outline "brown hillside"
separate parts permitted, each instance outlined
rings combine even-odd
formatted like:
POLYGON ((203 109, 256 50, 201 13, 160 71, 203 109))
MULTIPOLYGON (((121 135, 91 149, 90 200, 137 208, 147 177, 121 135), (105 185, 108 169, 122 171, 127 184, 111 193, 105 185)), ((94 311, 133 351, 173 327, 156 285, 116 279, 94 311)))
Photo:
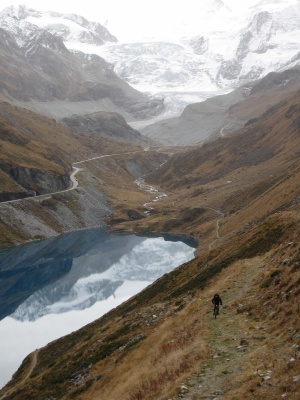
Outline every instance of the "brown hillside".
POLYGON ((35 398, 96 400, 147 400, 188 399, 256 400, 285 398, 298 400, 300 393, 300 322, 299 318, 300 268, 300 186, 300 128, 299 124, 300 98, 299 94, 269 110, 257 121, 247 125, 233 135, 175 155, 166 163, 149 176, 148 181, 159 186, 168 196, 153 205, 154 209, 149 217, 137 221, 124 217, 127 205, 140 211, 140 197, 128 185, 126 195, 120 190, 105 186, 105 190, 113 194, 115 229, 131 229, 135 231, 163 231, 193 235, 200 241, 195 259, 166 274, 139 294, 98 320, 74 333, 51 343, 26 358, 12 380, 0 393, 7 399, 21 400, 35 398), (213 320, 211 299, 216 290, 222 295, 223 303, 219 318, 213 320))
POLYGON ((277 104, 281 101, 285 101, 299 90, 300 84, 300 70, 298 66, 281 72, 271 72, 259 81, 254 82, 248 86, 248 89, 244 99, 234 104, 228 109, 231 116, 241 121, 247 121, 261 116, 261 114, 277 104))
POLYGON ((276 399, 285 394, 292 400, 298 399, 299 393, 298 375, 299 367, 299 276, 299 207, 292 212, 284 212, 276 218, 271 218, 263 225, 241 235, 227 247, 217 247, 212 251, 202 252, 201 256, 162 278, 134 298, 97 321, 66 337, 51 343, 36 354, 37 364, 29 355, 26 359, 10 384, 0 392, 8 399, 22 399, 42 396, 59 399, 154 399, 199 399, 217 395, 224 399, 276 399), (216 290, 222 294, 224 306, 217 321, 212 318, 210 299, 216 290), (28 371, 33 370, 28 379, 28 371))
POLYGON ((270 214, 286 208, 299 201, 300 191, 300 127, 299 122, 300 108, 300 98, 298 94, 285 103, 272 108, 257 121, 244 127, 230 137, 222 138, 186 152, 179 153, 155 172, 148 176, 148 181, 158 183, 170 195, 161 203, 157 204, 156 209, 157 217, 153 216, 152 223, 158 225, 157 229, 177 230, 182 228, 183 222, 185 230, 194 235, 201 235, 205 231, 204 241, 209 231, 206 221, 222 218, 220 229, 224 234, 234 233, 252 224, 257 223, 270 214), (160 226, 160 206, 166 208, 166 204, 170 205, 168 211, 170 218, 160 226), (181 224, 180 228, 175 225, 181 224))
MULTIPOLYGON (((89 132, 74 133, 69 129, 53 120, 19 107, 13 106, 7 103, 0 103, 0 168, 1 192, 0 197, 2 201, 16 198, 32 196, 34 193, 39 194, 58 191, 68 188, 72 162, 90 157, 94 155, 108 154, 112 152, 124 151, 132 146, 102 137, 95 133, 89 132)), ((131 129, 125 122, 122 129, 131 133, 131 129)))

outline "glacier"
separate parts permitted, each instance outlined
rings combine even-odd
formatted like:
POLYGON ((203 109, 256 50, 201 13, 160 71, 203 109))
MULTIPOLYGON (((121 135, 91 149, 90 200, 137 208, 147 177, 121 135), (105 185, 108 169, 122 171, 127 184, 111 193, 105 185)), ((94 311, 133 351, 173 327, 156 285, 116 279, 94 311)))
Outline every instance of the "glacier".
POLYGON ((110 29, 117 29, 117 35, 112 34, 102 25, 74 14, 62 14, 55 12, 41 12, 25 8, 6 8, 0 15, 0 26, 10 30, 19 36, 20 46, 22 42, 22 34, 27 34, 34 27, 45 30, 61 38, 69 50, 98 55, 111 64, 116 74, 134 88, 151 96, 163 98, 165 103, 164 113, 159 119, 179 115, 188 104, 199 102, 218 95, 227 93, 241 85, 260 78, 273 71, 279 71, 299 64, 300 18, 300 2, 293 0, 252 0, 241 6, 238 2, 217 0, 208 0, 195 7, 196 2, 188 2, 185 7, 177 3, 169 12, 169 19, 164 8, 159 9, 149 8, 149 17, 144 23, 146 29, 143 30, 140 14, 135 18, 129 15, 127 26, 118 26, 112 23, 107 25, 110 29), (137 30, 130 32, 129 23, 135 24, 137 30), (17 27, 13 16, 19 17, 17 27))

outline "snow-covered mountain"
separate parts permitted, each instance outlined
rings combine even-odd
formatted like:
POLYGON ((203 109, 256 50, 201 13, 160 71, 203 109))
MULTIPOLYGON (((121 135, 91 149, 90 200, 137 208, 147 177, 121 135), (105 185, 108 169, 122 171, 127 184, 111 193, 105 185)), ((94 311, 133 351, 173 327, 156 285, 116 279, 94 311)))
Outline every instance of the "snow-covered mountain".
POLYGON ((32 33, 38 27, 60 38, 65 42, 71 42, 88 44, 92 44, 96 46, 100 46, 108 42, 117 42, 117 38, 110 33, 106 28, 99 23, 95 22, 91 22, 82 17, 75 14, 63 14, 55 12, 41 12, 28 8, 23 5, 17 6, 12 6, 5 8, 0 14, 0 26, 7 31, 11 33, 20 40, 20 45, 22 45, 22 40, 32 33))
POLYGON ((239 20, 234 20, 236 14, 221 2, 213 3, 214 11, 214 20, 211 27, 199 24, 198 33, 194 27, 194 35, 179 38, 175 41, 160 41, 108 44, 97 51, 107 60, 115 65, 114 69, 117 74, 139 90, 163 95, 169 103, 175 104, 175 110, 187 104, 230 91, 244 83, 261 78, 270 72, 290 67, 299 63, 300 25, 300 1, 291 6, 288 2, 276 2, 265 1, 260 3, 254 8, 249 9, 249 13, 239 20), (279 5, 283 8, 278 10, 279 5))
POLYGON ((66 15, 55 12, 39 12, 22 6, 18 8, 9 7, 0 14, 0 27, 12 32, 20 44, 33 28, 47 32, 61 39, 68 50, 101 56, 112 65, 116 74, 136 89, 152 96, 162 97, 165 101, 164 117, 180 114, 186 105, 228 92, 245 83, 261 78, 270 72, 285 69, 299 64, 300 54, 299 50, 300 34, 300 2, 295 0, 251 0, 245 13, 238 5, 231 8, 226 0, 207 0, 193 13, 186 14, 181 23, 171 28, 172 18, 165 22, 165 33, 161 39, 149 37, 146 41, 138 37, 135 41, 120 42, 101 25, 76 15, 66 15))
POLYGON ((3 10, 0 14, 0 66, 1 72, 0 93, 5 100, 40 113, 56 118, 68 117, 74 114, 83 114, 101 111, 111 111, 120 113, 129 120, 136 118, 141 119, 148 118, 159 113, 163 107, 162 99, 154 100, 144 93, 139 92, 115 74, 111 65, 98 55, 67 48, 64 43, 75 42, 84 46, 91 46, 98 48, 108 41, 115 42, 116 38, 108 32, 106 28, 99 24, 90 22, 76 15, 64 15, 52 12, 42 13, 22 6, 16 7, 11 6, 3 10), (36 25, 43 20, 44 28, 36 25))

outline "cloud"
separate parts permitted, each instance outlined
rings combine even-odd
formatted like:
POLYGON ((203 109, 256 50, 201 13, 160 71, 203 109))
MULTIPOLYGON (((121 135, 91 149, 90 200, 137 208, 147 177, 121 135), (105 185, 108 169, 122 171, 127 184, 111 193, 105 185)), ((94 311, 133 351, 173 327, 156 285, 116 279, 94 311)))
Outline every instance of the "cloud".
MULTIPOLYGON (((219 0, 187 0, 181 1, 175 0, 153 0, 150 2, 142 2, 139 0, 111 0, 96 2, 93 0, 66 2, 59 0, 45 0, 42 2, 39 0, 1 0, 1 8, 12 5, 24 4, 31 8, 42 11, 55 11, 63 13, 75 13, 81 15, 90 20, 105 24, 112 34, 116 36, 120 41, 138 41, 154 37, 167 38, 181 36, 183 31, 187 34, 199 29, 205 30, 214 26, 217 28, 223 23, 222 17, 217 19, 214 12, 208 12, 215 9, 216 4, 223 3, 219 0)), ((254 6, 253 12, 259 10, 255 5, 260 4, 267 9, 272 9, 281 8, 289 4, 297 3, 297 0, 268 0, 264 1, 254 0, 249 0, 245 2, 238 0, 223 0, 224 6, 224 13, 230 10, 235 17, 244 13, 244 11, 254 6)), ((238 24, 238 17, 232 20, 238 24)), ((230 28, 227 23, 226 29, 230 28)))

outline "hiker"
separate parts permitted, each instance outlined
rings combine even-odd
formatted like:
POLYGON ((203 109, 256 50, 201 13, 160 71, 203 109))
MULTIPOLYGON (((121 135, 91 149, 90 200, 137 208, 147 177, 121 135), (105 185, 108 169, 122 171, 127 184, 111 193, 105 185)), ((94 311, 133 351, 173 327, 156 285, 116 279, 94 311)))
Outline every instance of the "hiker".
POLYGON ((219 294, 216 293, 213 298, 212 301, 213 304, 216 305, 222 305, 222 301, 219 295, 219 294))
POLYGON ((222 301, 219 295, 219 294, 216 293, 213 298, 212 301, 212 302, 214 305, 214 309, 213 314, 216 319, 217 314, 218 316, 219 314, 219 305, 222 305, 222 301))

